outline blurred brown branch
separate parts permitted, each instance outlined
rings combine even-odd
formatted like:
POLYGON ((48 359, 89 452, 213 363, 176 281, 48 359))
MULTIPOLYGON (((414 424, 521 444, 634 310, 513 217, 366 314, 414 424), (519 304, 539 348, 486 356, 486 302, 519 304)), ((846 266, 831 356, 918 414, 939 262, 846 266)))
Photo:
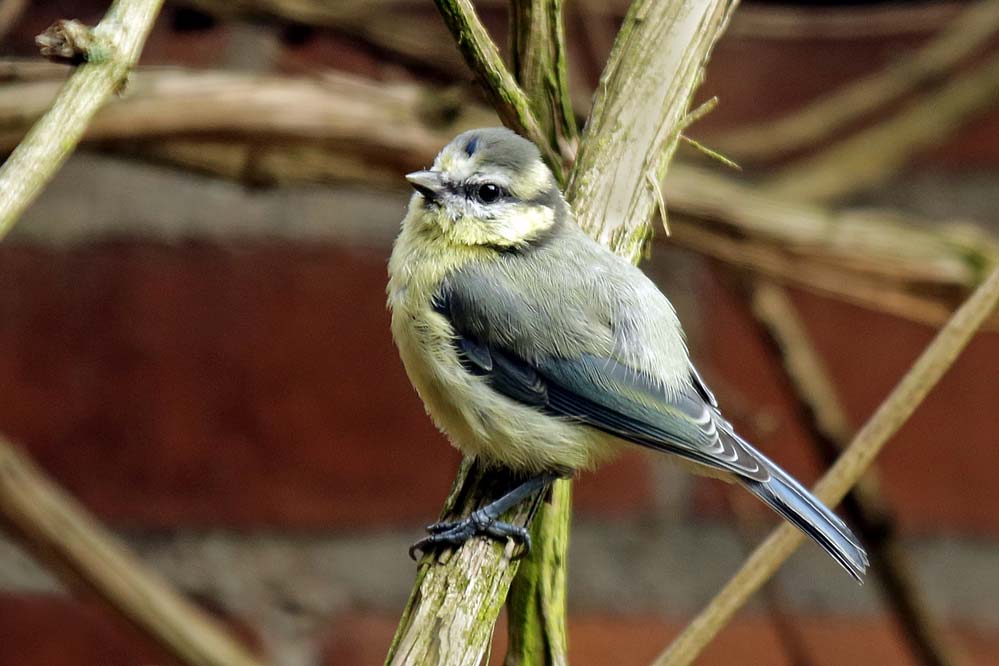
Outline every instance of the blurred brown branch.
MULTIPOLYGON (((951 365, 999 302, 999 269, 995 269, 939 332, 895 388, 858 433, 844 452, 814 488, 816 496, 829 505, 836 505, 864 473, 887 442, 907 420, 951 365)), ((716 596, 654 662, 658 666, 684 666, 691 664, 704 647, 759 588, 794 551, 805 537, 792 526, 785 523, 771 533, 716 596)))
MULTIPOLYGON (((868 550, 873 572, 880 580, 885 597, 916 657, 926 666, 956 666, 967 663, 967 659, 949 638, 930 609, 907 556, 898 538, 895 522, 881 493, 876 468, 873 464, 844 498, 844 511, 868 550)), ((785 289, 763 280, 757 280, 752 288, 751 301, 754 315, 780 359, 816 446, 826 464, 832 465, 850 438, 852 431, 836 390, 823 362, 785 289)))
MULTIPOLYGON (((275 19, 291 23, 331 29, 371 45, 401 61, 411 61, 453 77, 458 76, 467 77, 469 73, 439 20, 425 12, 428 3, 417 0, 342 0, 335 2, 314 0, 184 0, 187 4, 225 20, 246 17, 253 19, 275 19)), ((505 8, 505 0, 494 0, 489 4, 505 8)))
POLYGON ((818 39, 857 39, 905 35, 922 35, 938 30, 943 23, 951 20, 967 7, 967 2, 945 0, 925 3, 879 3, 867 5, 746 5, 738 12, 728 33, 731 37, 747 37, 791 41, 818 39))
MULTIPOLYGON (((88 141, 159 138, 177 136, 265 138, 319 142, 328 150, 344 148, 371 154, 396 170, 426 161, 452 131, 494 121, 495 115, 454 94, 410 84, 387 84, 335 73, 309 79, 212 71, 191 71, 168 69, 145 69, 132 75, 126 95, 113 100, 96 115, 85 136, 88 141)), ((0 150, 14 146, 23 135, 24 127, 48 107, 60 83, 38 79, 22 83, 12 83, 0 88, 0 150)))
POLYGON ((157 641, 180 661, 191 666, 254 666, 260 663, 217 622, 181 596, 155 573, 145 568, 109 533, 14 447, 0 438, 0 518, 23 542, 34 555, 51 566, 51 570, 72 586, 88 588, 157 641))
POLYGON ((914 97, 901 111, 880 123, 842 140, 814 156, 797 160, 782 169, 765 184, 771 192, 788 198, 827 202, 854 192, 868 190, 884 182, 908 162, 915 153, 935 145, 975 115, 995 106, 999 99, 999 56, 994 55, 965 73, 954 73, 951 79, 937 89, 914 97))
MULTIPOLYGON (((921 97, 881 123, 783 168, 766 189, 781 199, 797 198, 821 201, 854 193, 889 178, 919 150, 937 144, 963 122, 967 115, 989 107, 995 97, 999 60, 994 59, 964 75, 954 74, 955 81, 921 97)), ((849 85, 775 127, 786 132, 773 138, 772 145, 783 147, 786 138, 794 149, 817 144, 836 129, 954 70, 960 61, 993 37, 999 20, 999 2, 980 2, 967 9, 939 36, 913 58, 849 85)), ((892 522, 872 468, 845 500, 846 511, 870 551, 874 571, 880 576, 886 599, 920 663, 930 665, 962 663, 962 655, 949 640, 926 605, 918 585, 892 529, 892 522)), ((832 463, 851 433, 834 388, 825 375, 822 364, 783 289, 756 278, 753 288, 754 313, 782 357, 785 373, 812 429, 813 440, 827 462, 832 463)), ((873 245, 888 249, 891 245, 886 236, 873 245)), ((705 627, 701 626, 684 633, 692 637, 705 627)), ((676 647, 679 664, 688 658, 676 647)))
MULTIPOLYGON (((178 595, 155 575, 141 567, 110 535, 24 457, 0 439, 0 517, 37 557, 49 563, 55 572, 72 583, 89 587, 183 662, 195 666, 251 666, 258 662, 209 618, 178 595)), ((37 39, 44 52, 63 60, 83 62, 59 89, 46 94, 46 104, 52 104, 29 130, 0 169, 0 239, 8 232, 82 138, 91 119, 110 96, 122 90, 160 7, 160 0, 120 0, 112 5, 98 26, 92 29, 77 22, 60 21, 37 39)))
POLYGON ((895 60, 885 68, 855 80, 813 102, 801 110, 761 124, 733 130, 711 138, 712 146, 741 160, 766 160, 815 146, 850 124, 929 84, 935 83, 953 72, 958 64, 993 39, 999 30, 999 0, 981 0, 970 5, 942 28, 938 34, 911 56, 895 60))
MULTIPOLYGON (((322 0, 185 0, 185 4, 189 4, 226 19, 244 16, 273 17, 317 26, 340 27, 343 21, 372 20, 384 15, 420 6, 425 7, 427 3, 420 0, 341 0, 335 3, 322 0)), ((484 0, 476 4, 502 9, 507 7, 507 0, 484 0)), ((446 43, 452 50, 454 44, 446 43)))
MULTIPOLYGON (((863 189, 890 176, 918 150, 937 143, 972 113, 988 107, 999 89, 999 60, 993 59, 931 93, 926 94, 889 119, 817 154, 786 166, 764 191, 778 200, 803 199, 822 201, 863 189)), ((881 447, 915 409, 977 329, 991 314, 999 297, 999 269, 995 270, 950 320, 816 488, 819 497, 831 504, 839 500, 873 461, 881 447)), ((802 538, 784 524, 744 564, 742 568, 655 662, 661 666, 689 665, 718 631, 794 550, 802 538)), ((905 566, 898 545, 889 539, 871 543, 893 607, 918 655, 927 664, 955 663, 959 656, 944 638, 905 566)), ((804 376, 788 367, 789 378, 797 383, 799 398, 815 410, 817 436, 845 428, 845 419, 838 412, 830 384, 821 382, 814 362, 804 376)), ((851 503, 859 523, 872 533, 883 514, 868 482, 851 503)), ((896 294, 893 300, 907 309, 918 305, 904 294, 896 294)), ((798 344, 796 357, 785 360, 808 365, 798 344)), ((777 335, 774 322, 761 313, 760 317, 777 335)), ((770 251, 770 263, 780 265, 779 256, 770 251)), ((837 233, 845 230, 838 224, 828 232, 837 233)), ((784 327, 794 323, 784 319, 784 327)), ((799 342, 808 340, 803 333, 799 342)))
MULTIPOLYGON (((813 157, 805 158, 786 167, 771 181, 773 190, 812 200, 846 196, 888 178, 918 150, 939 143, 959 125, 965 114, 990 105, 988 89, 999 83, 995 78, 997 59, 982 68, 986 79, 970 74, 971 86, 943 85, 931 98, 938 104, 911 105, 875 127, 843 140, 813 157), (976 97, 971 87, 985 84, 984 95, 976 97), (936 126, 927 120, 935 116, 936 126)), ((868 548, 874 571, 882 584, 882 593, 915 657, 926 666, 966 663, 966 658, 945 633, 928 606, 897 537, 887 503, 881 495, 874 465, 845 497, 844 509, 868 548)), ((781 287, 755 279, 752 289, 753 310, 759 324, 781 358, 784 370, 819 453, 827 463, 832 465, 851 434, 835 390, 789 298, 781 287)), ((962 59, 994 36, 999 25, 999 2, 990 1, 975 4, 954 20, 947 30, 912 59, 850 85, 830 97, 832 106, 818 103, 800 115, 807 119, 812 110, 813 130, 821 126, 823 112, 839 112, 825 118, 835 127, 888 103, 919 85, 956 69, 962 59), (893 87, 891 80, 878 81, 889 75, 898 74, 893 87)), ((811 141, 820 142, 827 134, 813 134, 811 141)))
MULTIPOLYGON (((116 150, 253 183, 329 182, 346 180, 396 187, 399 173, 425 166, 436 150, 460 130, 496 123, 495 115, 455 94, 415 84, 370 82, 340 73, 306 78, 153 69, 134 73, 127 97, 112 100, 94 119, 85 140, 116 150)), ((940 324, 999 258, 999 245, 988 235, 967 223, 928 224, 893 211, 833 211, 821 205, 792 201, 708 170, 674 163, 662 191, 670 204, 674 243, 761 275, 836 298, 930 324, 940 324)), ((0 87, 0 149, 14 145, 34 118, 44 111, 60 84, 40 77, 47 70, 30 68, 23 73, 29 80, 0 87)), ((15 77, 18 63, 0 63, 15 77)))
POLYGON ((673 234, 671 242, 751 272, 822 294, 925 323, 938 324, 945 322, 955 306, 999 259, 999 244, 986 233, 969 224, 938 222, 933 225, 891 210, 834 211, 820 205, 793 201, 699 168, 677 164, 664 183, 664 194, 670 203, 673 234))

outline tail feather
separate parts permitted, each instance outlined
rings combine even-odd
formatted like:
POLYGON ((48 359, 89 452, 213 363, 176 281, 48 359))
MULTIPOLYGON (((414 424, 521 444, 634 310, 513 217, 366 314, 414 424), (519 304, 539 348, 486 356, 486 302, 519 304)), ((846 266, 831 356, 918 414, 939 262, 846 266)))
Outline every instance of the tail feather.
POLYGON ((869 563, 866 553, 854 534, 835 514, 783 470, 760 454, 760 458, 765 462, 770 473, 770 479, 762 482, 744 478, 738 480, 742 485, 821 546, 827 552, 853 577, 860 583, 869 563))

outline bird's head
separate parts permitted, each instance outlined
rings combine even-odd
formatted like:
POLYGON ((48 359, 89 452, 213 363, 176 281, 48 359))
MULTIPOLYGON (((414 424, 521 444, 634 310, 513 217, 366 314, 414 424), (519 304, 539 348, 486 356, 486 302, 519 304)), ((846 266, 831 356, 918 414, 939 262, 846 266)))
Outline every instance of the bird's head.
POLYGON ((566 214, 566 206, 555 179, 543 161, 535 145, 506 128, 486 128, 467 131, 459 135, 440 152, 430 170, 414 172, 405 176, 416 191, 410 206, 410 219, 433 231, 438 231, 452 243, 471 246, 491 246, 500 249, 523 247, 547 236, 566 214))

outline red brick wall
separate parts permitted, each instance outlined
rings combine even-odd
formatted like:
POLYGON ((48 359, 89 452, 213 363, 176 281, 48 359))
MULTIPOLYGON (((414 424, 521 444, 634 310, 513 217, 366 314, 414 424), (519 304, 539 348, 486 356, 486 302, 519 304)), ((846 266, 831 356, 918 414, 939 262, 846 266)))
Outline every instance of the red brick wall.
MULTIPOLYGON (((350 528, 417 524, 435 514, 452 478, 458 456, 432 426, 407 381, 390 339, 384 302, 385 254, 343 248, 260 245, 226 248, 200 244, 103 243, 66 251, 7 246, 0 248, 0 408, 0 423, 7 435, 25 444, 39 462, 106 521, 125 526, 217 525, 350 528)), ((992 373, 982 369, 999 367, 999 335, 989 332, 976 341, 886 451, 880 462, 887 491, 906 529, 917 532, 959 531, 984 535, 999 535, 999 490, 992 473, 999 467, 992 373)), ((752 439, 803 479, 816 477, 815 458, 771 354, 758 338, 744 305, 715 281, 707 281, 699 298, 706 305, 698 360, 718 382, 721 401, 752 439), (774 424, 769 431, 754 426, 761 412, 774 424)), ((931 337, 931 329, 823 299, 799 294, 796 300, 858 425, 879 403, 931 337)), ((580 483, 580 512, 602 516, 652 509, 654 478, 638 452, 580 483)), ((720 484, 706 481, 709 494, 720 484)))
MULTIPOLYGON (((379 525, 418 525, 437 514, 460 458, 431 424, 407 380, 390 339, 385 302, 385 254, 333 247, 255 246, 224 248, 200 244, 103 243, 67 251, 0 246, 0 396, 0 424, 7 435, 25 444, 36 460, 101 517, 113 524, 150 527, 188 526, 369 528, 379 525)), ((581 486, 580 503, 604 514, 641 507, 649 501, 648 479, 634 456, 581 486)))

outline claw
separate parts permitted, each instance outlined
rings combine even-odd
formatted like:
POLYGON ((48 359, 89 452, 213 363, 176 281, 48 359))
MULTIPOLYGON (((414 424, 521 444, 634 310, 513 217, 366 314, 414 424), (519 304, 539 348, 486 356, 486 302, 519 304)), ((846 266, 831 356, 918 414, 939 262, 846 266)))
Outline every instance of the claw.
POLYGON ((520 551, 515 554, 512 559, 517 560, 527 556, 530 552, 532 545, 531 537, 529 532, 526 528, 506 523, 500 523, 498 524, 491 524, 484 529, 484 533, 491 538, 498 540, 508 540, 513 541, 514 545, 521 546, 520 551))
POLYGON ((438 522, 426 526, 425 531, 430 534, 436 534, 448 531, 456 526, 456 522, 438 522))
POLYGON ((500 521, 498 517, 535 493, 545 490, 558 475, 553 473, 546 473, 528 479, 502 497, 474 511, 469 515, 457 521, 436 523, 426 527, 427 536, 414 543, 409 549, 409 556, 415 560, 417 551, 426 552, 430 548, 441 544, 459 546, 474 536, 479 535, 500 541, 512 540, 515 545, 521 545, 521 550, 513 556, 513 560, 523 558, 530 553, 532 544, 529 532, 526 528, 500 521))
MULTIPOLYGON (((528 556, 532 549, 532 543, 530 534, 525 532, 522 539, 518 544, 521 546, 520 550, 512 555, 511 560, 516 561, 524 558, 528 556)), ((514 537, 508 537, 513 540, 515 544, 519 542, 514 537)))
POLYGON ((511 540, 522 548, 511 559, 520 559, 528 555, 531 549, 531 537, 526 528, 499 521, 492 520, 480 513, 474 511, 472 514, 458 521, 437 523, 426 527, 428 535, 412 544, 408 550, 410 558, 417 561, 417 552, 426 552, 429 548, 439 545, 448 545, 459 546, 474 536, 484 536, 498 541, 511 540))

